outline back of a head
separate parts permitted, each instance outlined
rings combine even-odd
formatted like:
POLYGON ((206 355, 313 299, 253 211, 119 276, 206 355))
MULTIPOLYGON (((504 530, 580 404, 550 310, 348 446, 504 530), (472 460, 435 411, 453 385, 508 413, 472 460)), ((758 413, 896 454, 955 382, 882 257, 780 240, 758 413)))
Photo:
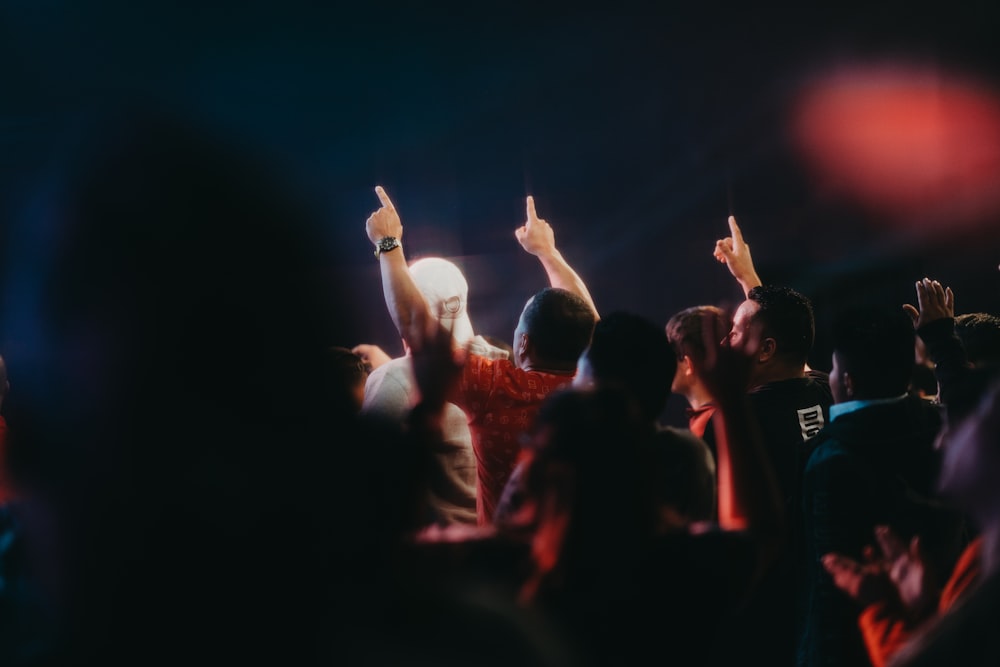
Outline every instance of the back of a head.
POLYGON ((805 364, 814 341, 815 327, 812 305, 808 298, 791 288, 767 285, 754 287, 748 294, 746 298, 757 303, 760 308, 754 318, 763 324, 765 336, 773 338, 777 346, 777 356, 793 366, 805 364))
POLYGON ((914 351, 915 337, 912 322, 902 309, 877 306, 856 306, 841 313, 833 323, 833 350, 841 370, 851 375, 855 399, 871 399, 896 397, 906 392, 912 379, 915 362, 914 351))
POLYGON ((962 342, 968 361, 975 365, 991 364, 1000 363, 1000 317, 982 312, 959 314, 955 318, 955 331, 962 342))
POLYGON ((572 369, 590 342, 596 319, 594 312, 582 298, 566 290, 557 288, 545 288, 534 295, 522 314, 525 327, 537 357, 547 363, 560 368, 572 369))
POLYGON ((615 312, 604 317, 595 325, 591 343, 584 353, 596 385, 620 388, 630 394, 637 402, 644 418, 654 421, 663 409, 670 392, 671 382, 676 370, 677 360, 663 330, 651 321, 638 315, 624 312, 615 312))
POLYGON ((427 257, 416 260, 409 265, 410 273, 418 289, 426 300, 432 314, 436 317, 443 327, 450 331, 458 344, 464 344, 475 335, 467 312, 468 296, 468 284, 461 270, 453 263, 440 257, 427 257))
POLYGON ((720 323, 719 331, 724 329, 724 313, 720 307, 709 305, 701 305, 687 308, 674 314, 668 321, 665 328, 666 336, 673 348, 678 359, 682 359, 689 350, 695 352, 699 357, 704 355, 705 349, 702 331, 702 319, 704 315, 708 314, 717 318, 720 323))
POLYGON ((363 400, 365 383, 372 369, 360 356, 348 348, 340 346, 333 346, 327 349, 324 359, 325 369, 325 381, 328 398, 336 404, 346 401, 355 403, 360 411, 363 400))

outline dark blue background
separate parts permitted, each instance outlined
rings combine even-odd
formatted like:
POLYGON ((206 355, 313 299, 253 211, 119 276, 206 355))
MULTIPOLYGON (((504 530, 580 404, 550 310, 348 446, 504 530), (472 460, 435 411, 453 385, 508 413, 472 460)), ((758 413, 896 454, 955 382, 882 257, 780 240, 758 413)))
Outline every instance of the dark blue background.
MULTIPOLYGON (((912 299, 913 281, 927 274, 955 287, 960 311, 998 310, 998 245, 993 226, 959 236, 918 237, 884 225, 857 209, 814 192, 785 134, 788 105, 798 86, 820 67, 842 60, 903 56, 953 67, 999 83, 993 2, 929 7, 900 3, 866 7, 761 7, 748 3, 651 4, 609 3, 600 11, 488 2, 399 7, 391 4, 91 2, 39 0, 3 3, 1 11, 0 181, 5 227, 45 196, 37 176, 59 131, 82 108, 122 91, 147 96, 164 109, 184 114, 277 163, 317 214, 331 257, 323 270, 361 310, 352 326, 355 338, 331 343, 377 342, 396 354, 401 349, 382 302, 377 266, 362 227, 377 203, 372 187, 383 183, 404 219, 407 255, 441 254, 462 263, 470 280, 472 318, 478 332, 509 338, 524 300, 545 283, 544 272, 515 242, 512 230, 524 221, 523 197, 534 194, 540 215, 551 222, 564 255, 585 277, 602 312, 626 308, 663 323, 674 311, 692 304, 738 300, 739 292, 727 272, 710 257, 715 239, 727 234, 726 216, 738 215, 764 281, 793 285, 815 300, 819 331, 813 366, 828 368, 825 329, 837 307, 862 298, 901 303, 912 299)), ((35 259, 14 256, 6 243, 7 267, 35 259)))

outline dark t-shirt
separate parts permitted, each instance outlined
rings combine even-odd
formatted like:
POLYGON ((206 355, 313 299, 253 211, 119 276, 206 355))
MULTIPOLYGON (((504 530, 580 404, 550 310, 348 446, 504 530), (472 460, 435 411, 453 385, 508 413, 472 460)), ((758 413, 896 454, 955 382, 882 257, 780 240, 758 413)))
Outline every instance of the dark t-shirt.
POLYGON ((759 426, 763 445, 774 471, 784 507, 787 536, 786 549, 765 573, 746 608, 730 622, 729 642, 723 650, 729 652, 720 664, 742 662, 749 656, 755 656, 755 663, 778 667, 794 664, 798 597, 797 584, 801 579, 802 546, 801 507, 802 472, 808 451, 807 441, 816 435, 829 421, 829 407, 833 403, 826 373, 811 370, 806 376, 765 384, 749 392, 750 404, 759 426))
POLYGON ((829 421, 829 407, 833 402, 827 374, 811 370, 805 377, 772 382, 756 388, 750 393, 751 408, 759 424, 763 445, 770 458, 785 505, 789 524, 798 516, 801 497, 801 473, 804 468, 808 449, 805 443, 817 434, 829 421))

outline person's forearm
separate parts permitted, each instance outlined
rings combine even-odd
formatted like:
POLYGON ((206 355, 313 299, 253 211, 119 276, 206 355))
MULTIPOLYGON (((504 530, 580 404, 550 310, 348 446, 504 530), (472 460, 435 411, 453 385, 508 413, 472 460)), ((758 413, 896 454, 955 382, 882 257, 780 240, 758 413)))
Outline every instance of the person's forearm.
POLYGON ((414 282, 408 268, 402 246, 392 251, 382 253, 379 258, 385 302, 390 315, 400 335, 412 348, 415 342, 419 342, 431 316, 426 300, 414 282))
POLYGON ((719 521, 721 527, 728 529, 744 529, 753 534, 764 545, 769 556, 776 554, 783 541, 784 527, 783 507, 778 494, 774 475, 760 439, 759 429, 744 396, 734 396, 721 401, 714 419, 718 460, 717 470, 718 482, 719 521))
POLYGON ((546 272, 551 287, 564 289, 582 298, 590 307, 597 316, 598 312, 595 304, 583 280, 565 260, 557 249, 543 255, 539 255, 538 258, 546 272))
POLYGON ((939 399, 946 405, 953 391, 964 382, 970 371, 967 356, 961 341, 955 333, 954 318, 949 317, 935 320, 921 326, 916 332, 924 343, 929 358, 935 365, 934 372, 939 384, 939 399))
POLYGON ((754 270, 751 269, 751 272, 747 275, 742 275, 737 277, 737 281, 743 291, 745 298, 749 295, 750 290, 754 288, 762 285, 762 282, 754 270))

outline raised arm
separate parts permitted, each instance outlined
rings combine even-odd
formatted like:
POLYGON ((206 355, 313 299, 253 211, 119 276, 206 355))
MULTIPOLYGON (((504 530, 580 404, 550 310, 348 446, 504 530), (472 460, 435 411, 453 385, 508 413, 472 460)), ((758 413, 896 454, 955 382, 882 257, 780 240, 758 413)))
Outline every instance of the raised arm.
POLYGON ((551 287, 564 289, 581 297, 590 307, 599 320, 599 315, 592 298, 584 282, 576 272, 565 260, 555 246, 554 233, 548 222, 543 219, 538 218, 532 196, 528 196, 526 202, 527 216, 525 224, 515 230, 515 236, 524 250, 538 258, 546 272, 551 287))
POLYGON ((761 555, 761 566, 766 565, 779 554, 785 539, 785 520, 773 470, 762 445, 759 427, 744 390, 749 369, 749 359, 724 344, 717 343, 725 334, 724 328, 711 313, 705 313, 701 322, 705 353, 701 355, 692 348, 692 357, 695 372, 705 385, 718 407, 714 418, 717 452, 717 469, 719 524, 724 529, 747 531, 758 543, 761 555))
POLYGON ((961 341, 955 333, 954 304, 954 295, 950 287, 945 287, 938 281, 925 278, 915 283, 919 309, 910 304, 906 304, 902 307, 910 315, 917 333, 923 341, 929 357, 935 365, 935 372, 939 385, 939 400, 946 405, 952 394, 965 380, 969 372, 969 366, 967 356, 961 341))
POLYGON ((714 253, 715 258, 720 262, 726 264, 730 272, 737 281, 746 296, 753 287, 760 286, 762 283, 756 272, 750 252, 750 247, 744 240, 740 229, 734 216, 730 216, 728 220, 731 236, 717 241, 714 253))
POLYGON ((428 329, 428 321, 433 319, 426 300, 413 281, 400 243, 403 231, 400 217, 384 189, 377 185, 375 191, 382 205, 366 220, 366 231, 369 238, 376 247, 376 252, 380 265, 384 296, 389 313, 402 339, 412 348, 420 348, 425 333, 428 329))

